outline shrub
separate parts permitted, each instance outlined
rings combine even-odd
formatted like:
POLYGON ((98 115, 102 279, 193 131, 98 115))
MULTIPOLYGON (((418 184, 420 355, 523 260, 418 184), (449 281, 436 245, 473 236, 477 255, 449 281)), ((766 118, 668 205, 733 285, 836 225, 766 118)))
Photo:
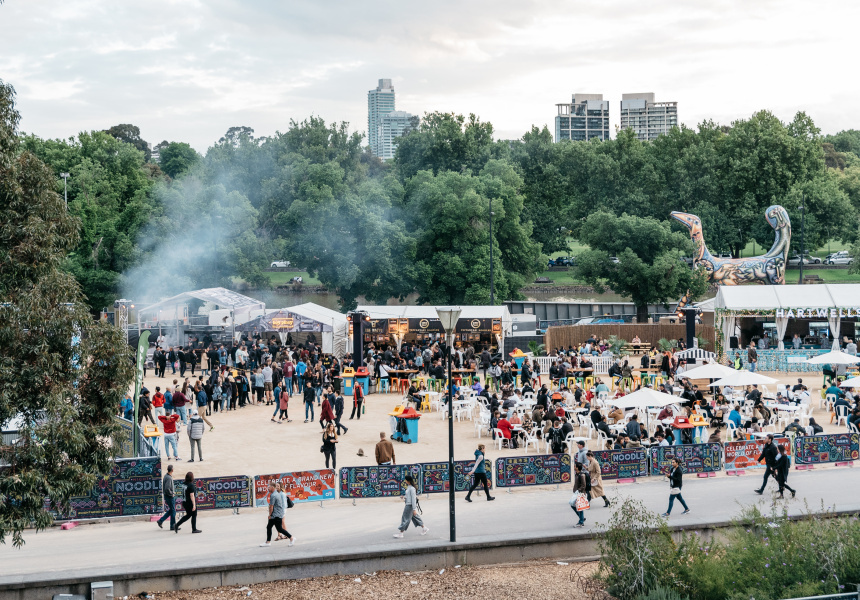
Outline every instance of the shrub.
POLYGON ((636 600, 687 600, 687 598, 682 596, 676 591, 674 589, 658 586, 647 593, 637 596, 636 600))

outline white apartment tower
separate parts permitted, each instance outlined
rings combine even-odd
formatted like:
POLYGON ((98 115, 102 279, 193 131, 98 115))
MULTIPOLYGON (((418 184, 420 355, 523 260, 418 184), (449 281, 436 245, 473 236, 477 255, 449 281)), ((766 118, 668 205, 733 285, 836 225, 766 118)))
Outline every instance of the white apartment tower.
POLYGON ((667 133, 673 127, 678 127, 677 102, 656 102, 654 93, 633 93, 629 94, 622 94, 620 118, 620 126, 621 130, 631 128, 641 141, 654 141, 659 135, 667 133))
POLYGON ((395 110, 395 91, 392 85, 391 79, 379 79, 377 89, 368 91, 368 130, 367 128, 368 142, 372 152, 375 156, 382 157, 381 141, 380 136, 383 118, 387 115, 395 110))
POLYGON ((603 141, 609 140, 609 102, 603 100, 603 94, 588 94, 574 93, 570 103, 557 104, 557 114, 555 120, 555 141, 569 140, 578 141, 591 139, 596 137, 603 141))

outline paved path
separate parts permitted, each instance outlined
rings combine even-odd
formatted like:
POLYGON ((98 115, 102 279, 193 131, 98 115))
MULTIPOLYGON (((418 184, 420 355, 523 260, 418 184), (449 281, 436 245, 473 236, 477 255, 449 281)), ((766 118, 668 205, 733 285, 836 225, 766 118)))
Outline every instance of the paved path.
MULTIPOLYGON (((0 583, 15 581, 26 575, 74 574, 77 569, 92 567, 111 568, 188 567, 246 561, 253 558, 309 557, 363 550, 389 550, 403 545, 442 544, 448 541, 447 494, 438 494, 420 498, 429 534, 423 538, 411 526, 404 539, 392 539, 402 511, 401 499, 361 500, 354 507, 349 500, 334 500, 321 508, 318 503, 299 505, 288 512, 288 528, 298 539, 294 548, 281 541, 266 549, 258 546, 265 538, 266 513, 261 509, 246 509, 238 517, 225 510, 201 514, 198 524, 204 533, 192 536, 188 522, 179 534, 157 528, 156 523, 138 522, 86 525, 65 532, 56 528, 37 534, 28 531, 24 548, 19 550, 8 544, 0 548, 0 583)), ((576 517, 566 503, 571 494, 570 488, 519 489, 512 493, 496 490, 496 501, 489 503, 479 497, 471 504, 464 502, 464 494, 457 494, 457 533, 459 542, 478 542, 501 538, 517 538, 581 531, 572 527, 576 517)), ((678 503, 669 523, 695 526, 729 520, 744 506, 759 502, 769 508, 776 486, 771 480, 764 498, 752 493, 761 481, 761 474, 703 479, 686 476, 682 493, 693 511, 683 517, 678 503)), ((790 514, 802 514, 808 508, 834 507, 843 510, 860 510, 855 471, 850 468, 831 468, 805 472, 791 472, 790 483, 800 492, 796 499, 779 503, 788 507, 790 514)), ((634 484, 605 486, 610 496, 627 495, 641 499, 652 510, 664 512, 668 501, 668 484, 664 478, 645 478, 634 484)), ((587 529, 606 523, 613 509, 603 508, 599 499, 587 514, 587 529)))

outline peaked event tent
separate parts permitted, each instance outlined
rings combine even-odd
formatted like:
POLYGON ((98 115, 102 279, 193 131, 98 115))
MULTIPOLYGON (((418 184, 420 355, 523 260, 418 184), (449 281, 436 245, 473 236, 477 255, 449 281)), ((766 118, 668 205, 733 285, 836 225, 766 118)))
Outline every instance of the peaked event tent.
POLYGON ((323 353, 330 353, 340 358, 346 353, 348 342, 348 322, 346 316, 340 313, 312 303, 306 303, 262 315, 236 327, 236 332, 257 333, 265 333, 274 332, 279 334, 282 343, 286 341, 288 334, 292 333, 296 337, 308 338, 311 333, 321 345, 323 353))

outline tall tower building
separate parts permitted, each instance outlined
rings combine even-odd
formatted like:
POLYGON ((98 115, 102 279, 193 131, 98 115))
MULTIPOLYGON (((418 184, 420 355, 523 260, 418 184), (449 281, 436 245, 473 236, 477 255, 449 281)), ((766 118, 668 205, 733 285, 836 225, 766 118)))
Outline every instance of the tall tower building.
POLYGON ((381 146, 380 133, 383 117, 395 110, 395 92, 390 79, 379 79, 377 89, 368 91, 368 130, 367 128, 368 141, 372 152, 375 156, 382 157, 382 150, 381 146))
POLYGON ((574 93, 570 103, 557 104, 557 115, 555 119, 555 141, 559 142, 563 140, 586 140, 596 137, 603 141, 609 140, 609 102, 603 100, 602 94, 588 94, 574 93))
POLYGON ((418 125, 418 118, 409 113, 395 110, 383 116, 378 131, 379 154, 375 154, 384 160, 393 159, 397 148, 397 139, 418 125))
POLYGON ((654 141, 659 135, 667 133, 673 127, 678 126, 677 102, 655 102, 655 93, 639 93, 637 94, 622 94, 620 118, 620 126, 622 130, 629 128, 633 130, 641 141, 654 141))

